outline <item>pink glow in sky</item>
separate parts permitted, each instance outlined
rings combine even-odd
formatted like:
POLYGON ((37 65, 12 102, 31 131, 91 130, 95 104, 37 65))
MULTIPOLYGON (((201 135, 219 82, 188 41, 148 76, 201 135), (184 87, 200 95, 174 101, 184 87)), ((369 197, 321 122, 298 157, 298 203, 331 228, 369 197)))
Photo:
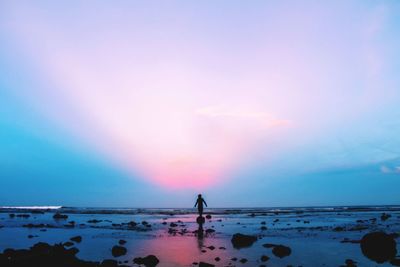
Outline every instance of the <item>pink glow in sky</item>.
POLYGON ((119 166, 157 184, 170 187, 195 187, 208 186, 224 180, 241 164, 251 160, 253 152, 262 149, 272 155, 279 153, 277 143, 292 143, 314 137, 316 133, 349 121, 388 97, 380 95, 375 84, 385 57, 379 51, 379 45, 369 41, 379 32, 386 10, 382 8, 348 28, 346 19, 338 19, 334 15, 341 10, 340 5, 335 9, 316 5, 314 9, 300 13, 297 6, 284 8, 271 3, 262 9, 248 8, 239 13, 240 7, 234 5, 223 14, 215 14, 204 7, 175 7, 171 6, 147 7, 125 3, 126 8, 99 4, 94 11, 89 4, 59 6, 51 5, 43 9, 30 3, 20 4, 10 2, 7 6, 7 25, 10 41, 20 53, 20 58, 36 75, 37 83, 43 85, 18 93, 36 106, 39 111, 119 166), (280 15, 283 11, 289 19, 281 20, 280 15), (148 11, 145 15, 140 12, 143 7, 148 11), (350 69, 358 69, 355 73, 349 74, 350 69), (369 82, 367 87, 356 86, 369 82), (326 21, 325 16, 336 18, 326 21))

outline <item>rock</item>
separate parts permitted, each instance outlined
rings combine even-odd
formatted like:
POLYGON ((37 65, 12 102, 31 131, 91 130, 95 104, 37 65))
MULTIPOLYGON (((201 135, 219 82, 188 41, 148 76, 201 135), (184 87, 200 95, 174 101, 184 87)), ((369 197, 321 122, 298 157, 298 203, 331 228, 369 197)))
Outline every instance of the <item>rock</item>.
POLYGON ((152 255, 149 255, 145 257, 144 258, 140 257, 134 259, 133 262, 140 265, 144 265, 146 267, 152 267, 156 266, 159 262, 158 258, 156 256, 152 255))
POLYGON ((199 224, 204 224, 205 222, 205 218, 203 216, 199 216, 196 218, 196 222, 199 224))
POLYGON ((252 246, 254 242, 258 241, 257 240, 257 237, 249 235, 239 234, 241 233, 237 233, 233 235, 231 241, 234 248, 238 249, 252 246))
POLYGON ((88 220, 87 223, 91 223, 94 224, 102 222, 102 220, 92 219, 93 220, 88 220))
POLYGON ((76 242, 76 243, 80 243, 82 241, 82 237, 80 236, 76 236, 71 238, 70 239, 70 240, 76 242))
POLYGON ((119 246, 114 246, 112 249, 112 255, 115 257, 119 257, 125 255, 127 253, 127 249, 125 247, 119 246))
POLYGON ((265 262, 269 260, 270 258, 268 256, 264 255, 262 255, 260 259, 262 262, 265 262))
POLYGON ((221 260, 220 257, 216 257, 215 260, 215 261, 219 262, 221 260))
POLYGON ((60 213, 57 213, 52 217, 57 220, 63 219, 67 219, 68 217, 68 215, 64 215, 60 213))
POLYGON ((391 217, 391 215, 386 213, 382 213, 381 218, 382 221, 385 221, 391 217))
POLYGON ((76 254, 80 251, 74 248, 70 249, 66 249, 62 244, 56 244, 52 246, 46 243, 37 243, 28 250, 26 249, 18 250, 8 249, 4 250, 3 254, 0 253, 0 262, 1 266, 12 267, 19 267, 42 266, 50 267, 51 266, 63 266, 86 267, 96 267, 101 266, 95 262, 91 262, 83 261, 77 258, 76 259, 76 254))
POLYGON ((390 236, 391 236, 395 239, 399 238, 400 236, 400 234, 398 233, 391 233, 390 236))
POLYGON ((273 247, 272 252, 274 255, 280 258, 282 258, 290 255, 291 253, 291 249, 289 247, 281 245, 277 245, 273 247))
POLYGON ((206 219, 210 220, 212 217, 210 214, 207 214, 206 217, 206 219))
POLYGON ((214 246, 210 246, 206 248, 209 248, 207 249, 213 250, 216 248, 214 246))
POLYGON ((396 266, 400 266, 400 258, 395 258, 391 260, 390 263, 391 265, 396 266))
POLYGON ((128 224, 129 227, 136 227, 137 225, 138 224, 134 221, 130 221, 128 224))
POLYGON ((207 229, 204 231, 208 234, 214 233, 216 231, 213 229, 207 229))
POLYGON ((396 242, 393 237, 383 232, 372 232, 372 233, 365 234, 361 240, 360 246, 363 254, 368 258, 378 263, 382 263, 391 260, 395 258, 397 251, 396 246, 396 242))
POLYGON ((338 226, 334 228, 333 227, 333 231, 338 232, 344 231, 346 229, 343 227, 338 226))
POLYGON ((242 258, 241 260, 240 258, 240 262, 244 264, 245 263, 248 261, 246 258, 242 258))
POLYGON ((174 228, 172 227, 176 227, 179 226, 175 223, 171 222, 170 225, 170 227, 174 228))
POLYGON ((124 245, 128 242, 126 241, 121 239, 120 241, 119 239, 119 243, 120 245, 124 245))
POLYGON ((199 267, 215 267, 215 265, 203 262, 200 262, 199 265, 199 267))
POLYGON ((31 223, 23 225, 23 227, 30 228, 43 228, 47 226, 44 224, 34 224, 31 223))
POLYGON ((267 230, 267 227, 265 226, 261 226, 260 230, 261 228, 261 231, 263 231, 267 230))
POLYGON ((11 218, 15 218, 15 214, 9 214, 10 219, 11 218))

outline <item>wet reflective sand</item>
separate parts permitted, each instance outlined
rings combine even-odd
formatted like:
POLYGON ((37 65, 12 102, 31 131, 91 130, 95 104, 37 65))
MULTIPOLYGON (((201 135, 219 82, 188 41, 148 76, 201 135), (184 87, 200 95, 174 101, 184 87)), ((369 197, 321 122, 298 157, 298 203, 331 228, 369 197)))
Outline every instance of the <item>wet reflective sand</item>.
MULTIPOLYGON (((0 218, 0 251, 9 248, 21 249, 28 248, 37 242, 46 242, 50 244, 65 242, 74 236, 81 236, 83 241, 72 245, 80 250, 77 256, 81 259, 99 261, 106 259, 115 259, 130 266, 135 266, 132 260, 136 257, 143 257, 153 253, 160 261, 159 266, 196 266, 192 263, 206 262, 219 266, 258 266, 262 264, 269 266, 337 266, 344 265, 347 258, 356 261, 358 266, 377 266, 376 262, 372 261, 363 255, 358 242, 365 234, 375 231, 383 231, 387 233, 400 233, 400 210, 394 209, 339 210, 323 210, 311 211, 303 210, 274 212, 269 210, 248 210, 234 211, 209 210, 204 214, 211 214, 211 219, 206 219, 201 232, 196 221, 197 215, 188 210, 180 211, 151 211, 145 210, 130 212, 80 212, 64 210, 60 213, 67 215, 68 219, 54 220, 54 211, 36 214, 25 211, 1 211, 0 218), (256 236, 258 240, 249 247, 238 249, 234 248, 231 242, 232 234, 239 233, 256 236), (290 255, 280 258, 272 253, 272 249, 262 245, 267 244, 283 244, 291 249, 290 255), (111 250, 113 246, 118 245, 119 240, 126 240, 127 254, 119 257, 113 257, 111 250), (265 263, 260 259, 267 255, 269 259, 265 263), (391 215, 387 218, 381 217, 383 213, 391 215), (137 223, 134 227, 128 223, 133 221, 137 223), (239 261, 246 258, 245 264, 239 261), (21 214, 30 215, 24 218, 21 214), (16 214, 10 218, 10 213, 16 214)), ((388 261, 378 266, 392 266, 388 261)), ((400 244, 399 237, 394 238, 400 244)), ((400 251, 399 244, 396 249, 400 251)))

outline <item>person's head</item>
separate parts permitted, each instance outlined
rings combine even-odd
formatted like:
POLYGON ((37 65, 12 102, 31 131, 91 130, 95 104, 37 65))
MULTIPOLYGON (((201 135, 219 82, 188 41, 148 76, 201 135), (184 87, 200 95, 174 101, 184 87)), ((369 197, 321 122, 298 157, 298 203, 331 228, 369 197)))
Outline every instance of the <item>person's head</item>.
POLYGON ((203 196, 200 194, 198 194, 198 198, 201 198, 203 196))

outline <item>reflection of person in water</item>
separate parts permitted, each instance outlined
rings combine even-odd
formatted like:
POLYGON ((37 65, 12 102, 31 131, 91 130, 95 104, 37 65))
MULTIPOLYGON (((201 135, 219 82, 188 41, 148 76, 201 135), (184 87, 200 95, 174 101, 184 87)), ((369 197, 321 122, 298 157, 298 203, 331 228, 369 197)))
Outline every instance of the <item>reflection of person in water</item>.
POLYGON ((207 204, 204 199, 203 199, 201 194, 199 194, 196 202, 194 207, 196 207, 197 205, 199 216, 202 217, 203 211, 203 202, 207 208, 207 204))
POLYGON ((204 245, 203 238, 204 237, 203 222, 201 220, 198 222, 197 239, 197 243, 199 250, 202 250, 204 245))

